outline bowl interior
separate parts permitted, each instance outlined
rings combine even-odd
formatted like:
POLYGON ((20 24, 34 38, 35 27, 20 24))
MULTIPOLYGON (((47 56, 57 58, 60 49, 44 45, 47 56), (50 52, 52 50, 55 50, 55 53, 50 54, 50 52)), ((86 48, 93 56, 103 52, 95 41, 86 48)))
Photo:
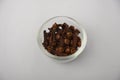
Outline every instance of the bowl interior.
POLYGON ((83 25, 81 25, 75 20, 69 17, 63 16, 56 16, 58 17, 54 17, 46 21, 40 28, 38 35, 38 43, 40 47, 43 52, 44 53, 48 56, 56 59, 68 59, 73 57, 77 57, 84 49, 86 45, 87 40, 87 36, 85 31, 83 27, 81 26, 83 25), (80 30, 80 34, 78 35, 81 39, 81 44, 82 42, 81 47, 79 47, 77 51, 73 54, 68 56, 64 56, 60 57, 62 56, 57 56, 53 55, 46 50, 42 44, 44 40, 44 36, 43 32, 45 29, 48 33, 48 28, 51 28, 52 26, 55 22, 58 24, 68 23, 66 24, 71 25, 72 25, 76 28, 80 30))

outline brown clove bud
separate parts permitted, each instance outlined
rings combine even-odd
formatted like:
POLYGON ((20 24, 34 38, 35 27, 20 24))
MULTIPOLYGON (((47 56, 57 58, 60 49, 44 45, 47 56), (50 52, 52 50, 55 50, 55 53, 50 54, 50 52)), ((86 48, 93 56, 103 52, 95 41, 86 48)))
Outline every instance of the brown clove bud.
POLYGON ((74 26, 71 25, 69 28, 71 31, 74 31, 74 26))
POLYGON ((56 30, 58 26, 57 27, 57 23, 54 23, 51 29, 54 30, 56 30))
POLYGON ((67 32, 66 35, 67 38, 70 38, 72 36, 72 32, 67 32))
POLYGON ((75 31, 76 36, 77 35, 81 32, 77 29, 75 31))
POLYGON ((76 50, 73 46, 71 49, 71 52, 72 54, 76 52, 76 50))
POLYGON ((62 53, 64 51, 63 47, 58 47, 57 46, 56 51, 62 53))
POLYGON ((70 48, 68 46, 65 50, 65 53, 70 54, 71 52, 70 48))
POLYGON ((67 45, 69 45, 70 41, 69 39, 64 39, 64 43, 67 45))
POLYGON ((58 33, 56 36, 56 40, 59 40, 60 39, 60 35, 58 33))

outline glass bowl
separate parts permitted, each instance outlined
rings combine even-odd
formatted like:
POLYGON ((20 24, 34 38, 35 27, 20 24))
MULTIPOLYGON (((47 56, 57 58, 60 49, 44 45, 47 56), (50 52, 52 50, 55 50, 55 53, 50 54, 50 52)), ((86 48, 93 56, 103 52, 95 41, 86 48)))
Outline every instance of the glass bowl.
POLYGON ((44 23, 42 25, 39 30, 37 38, 38 44, 43 54, 44 53, 45 54, 56 61, 63 62, 68 62, 74 60, 76 58, 77 58, 78 55, 81 54, 85 47, 87 42, 87 36, 85 31, 82 25, 77 22, 77 21, 72 18, 65 16, 57 16, 52 18, 51 18, 44 23), (80 34, 78 35, 81 39, 81 47, 79 47, 77 51, 71 55, 67 56, 57 56, 50 53, 46 50, 42 44, 44 40, 44 36, 43 32, 44 30, 48 31, 48 28, 52 27, 52 25, 56 22, 58 24, 68 23, 66 24, 71 25, 72 25, 79 30, 80 30, 80 34))

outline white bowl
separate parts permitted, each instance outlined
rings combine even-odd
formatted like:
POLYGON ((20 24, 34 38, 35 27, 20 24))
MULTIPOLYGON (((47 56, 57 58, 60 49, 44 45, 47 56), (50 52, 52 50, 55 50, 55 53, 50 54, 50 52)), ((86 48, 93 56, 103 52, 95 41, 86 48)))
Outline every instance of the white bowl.
POLYGON ((43 54, 44 53, 45 54, 56 61, 63 62, 68 62, 74 60, 76 58, 77 58, 78 55, 81 54, 85 47, 87 42, 87 36, 85 31, 82 25, 77 22, 77 21, 72 18, 65 16, 57 16, 52 18, 51 18, 44 23, 43 24, 40 28, 38 33, 38 37, 37 38, 39 46, 43 54), (52 27, 52 25, 56 22, 58 24, 68 23, 66 24, 71 25, 72 25, 79 30, 80 30, 80 34, 78 35, 81 39, 81 44, 82 42, 81 47, 79 47, 77 51, 71 55, 67 56, 56 56, 50 53, 46 50, 42 44, 44 40, 44 36, 43 32, 44 30, 48 31, 48 28, 52 27))

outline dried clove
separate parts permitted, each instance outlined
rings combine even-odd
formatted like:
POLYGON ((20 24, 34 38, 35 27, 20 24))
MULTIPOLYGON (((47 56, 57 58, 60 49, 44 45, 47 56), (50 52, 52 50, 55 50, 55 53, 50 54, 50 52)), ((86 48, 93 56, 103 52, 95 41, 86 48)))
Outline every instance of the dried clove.
POLYGON ((64 39, 64 43, 67 45, 69 45, 70 40, 68 39, 64 39))
POLYGON ((56 40, 59 40, 60 38, 60 34, 56 34, 56 40))
POLYGON ((65 50, 65 53, 70 54, 71 52, 71 50, 68 46, 65 50))
POLYGON ((48 28, 49 32, 46 32, 46 30, 44 30, 44 42, 42 43, 46 50, 50 53, 57 56, 67 56, 72 54, 76 52, 79 46, 80 48, 81 44, 81 40, 79 36, 77 35, 81 32, 77 29, 75 29, 75 27, 71 25, 70 26, 66 23, 60 24, 54 23, 51 28, 48 28))

